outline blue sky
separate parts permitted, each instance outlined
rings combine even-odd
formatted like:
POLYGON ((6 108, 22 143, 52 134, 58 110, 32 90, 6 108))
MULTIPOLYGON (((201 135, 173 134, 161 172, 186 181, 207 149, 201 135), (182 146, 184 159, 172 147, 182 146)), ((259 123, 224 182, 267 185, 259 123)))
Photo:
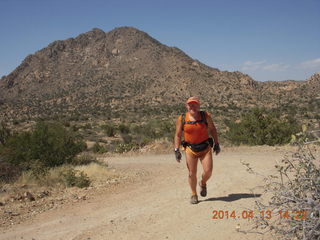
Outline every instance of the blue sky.
POLYGON ((56 40, 63 40, 91 30, 96 27, 108 32, 116 27, 125 26, 132 26, 144 31, 165 45, 178 47, 192 58, 197 59, 207 65, 225 71, 240 71, 249 75, 254 79, 259 81, 274 80, 304 80, 310 77, 314 72, 320 72, 320 0, 202 0, 197 1, 184 0, 36 0, 0 0, 0 77, 13 71, 23 60, 27 56, 36 52, 56 40))

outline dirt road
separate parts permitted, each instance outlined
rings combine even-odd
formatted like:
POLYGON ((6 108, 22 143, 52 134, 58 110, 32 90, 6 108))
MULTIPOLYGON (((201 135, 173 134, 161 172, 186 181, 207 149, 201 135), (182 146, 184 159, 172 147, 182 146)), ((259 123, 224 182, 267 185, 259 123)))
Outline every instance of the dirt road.
MULTIPOLYGON (((124 172, 129 171, 144 172, 143 176, 131 183, 119 184, 117 188, 95 196, 89 200, 42 213, 26 222, 0 231, 0 240, 22 239, 27 240, 56 240, 60 239, 69 240, 135 239, 191 239, 195 240, 212 239, 222 240, 233 239, 273 239, 269 236, 256 233, 245 234, 240 231, 249 228, 249 222, 241 216, 242 212, 254 208, 254 203, 257 198, 250 190, 261 183, 262 178, 249 174, 240 162, 241 160, 250 163, 253 168, 266 174, 274 172, 273 165, 282 158, 286 150, 273 147, 241 147, 226 149, 219 155, 214 157, 214 166, 213 175, 208 184, 208 196, 200 199, 200 203, 196 205, 189 204, 190 192, 187 182, 187 172, 184 159, 179 165, 174 159, 173 154, 167 155, 149 155, 129 157, 116 157, 107 159, 109 165, 124 172), (236 218, 211 219, 214 215, 213 211, 221 211, 236 212, 236 218)), ((254 194, 261 194, 263 190, 255 189, 254 194)), ((199 165, 198 175, 202 174, 199 165)))

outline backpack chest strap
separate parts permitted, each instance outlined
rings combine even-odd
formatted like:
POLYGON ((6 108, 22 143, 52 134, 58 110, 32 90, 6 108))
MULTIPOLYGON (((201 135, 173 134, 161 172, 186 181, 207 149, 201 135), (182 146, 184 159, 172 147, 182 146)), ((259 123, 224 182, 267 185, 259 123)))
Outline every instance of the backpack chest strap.
POLYGON ((184 124, 192 124, 201 123, 205 123, 205 122, 202 118, 201 120, 193 121, 184 121, 184 124))

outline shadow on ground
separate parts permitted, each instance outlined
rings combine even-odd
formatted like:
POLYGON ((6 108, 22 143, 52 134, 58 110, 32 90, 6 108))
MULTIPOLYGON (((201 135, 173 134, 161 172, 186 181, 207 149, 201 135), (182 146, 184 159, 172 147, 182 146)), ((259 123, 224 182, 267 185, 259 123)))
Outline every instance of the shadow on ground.
POLYGON ((227 196, 222 197, 210 198, 201 201, 222 201, 231 202, 236 201, 240 199, 247 198, 257 198, 261 196, 261 194, 241 193, 238 193, 234 194, 230 194, 227 196))

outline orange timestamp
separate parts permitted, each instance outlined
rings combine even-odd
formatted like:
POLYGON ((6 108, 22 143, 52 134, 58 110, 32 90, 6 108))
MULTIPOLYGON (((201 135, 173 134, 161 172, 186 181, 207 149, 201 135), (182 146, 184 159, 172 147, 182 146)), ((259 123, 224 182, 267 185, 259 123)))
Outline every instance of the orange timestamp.
POLYGON ((291 211, 287 210, 283 211, 281 210, 277 211, 265 210, 258 211, 248 210, 238 211, 234 210, 230 211, 226 210, 214 210, 212 213, 212 219, 267 219, 267 220, 271 219, 275 216, 277 216, 281 218, 282 219, 291 219, 302 220, 307 218, 307 211, 305 210, 299 210, 291 211))

